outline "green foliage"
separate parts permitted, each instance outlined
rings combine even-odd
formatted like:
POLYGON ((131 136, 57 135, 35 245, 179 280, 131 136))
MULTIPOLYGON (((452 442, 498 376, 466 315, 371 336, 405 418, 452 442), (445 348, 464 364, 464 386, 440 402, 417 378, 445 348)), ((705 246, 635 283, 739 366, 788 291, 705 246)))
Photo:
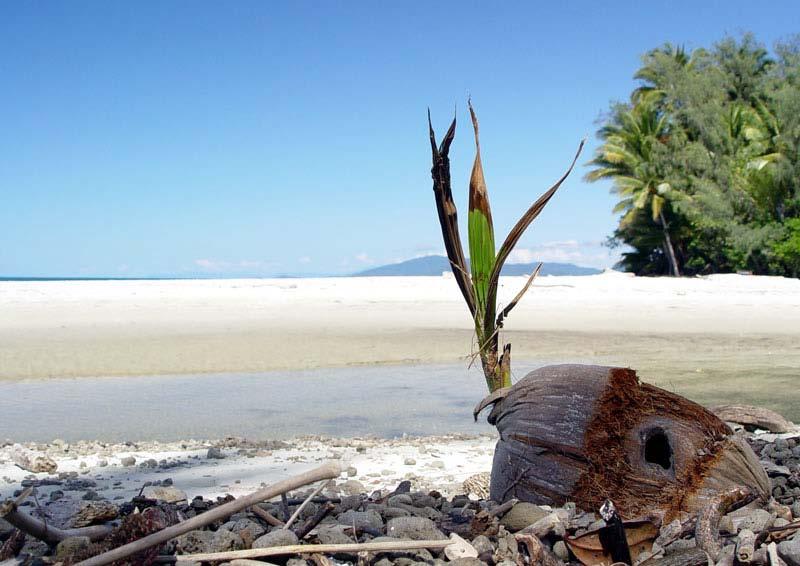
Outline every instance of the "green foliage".
POLYGON ((711 48, 690 51, 667 44, 644 54, 642 67, 634 74, 641 84, 631 93, 630 102, 613 104, 598 133, 602 143, 591 162, 587 180, 609 179, 619 200, 614 210, 623 214, 611 242, 625 248, 620 266, 641 274, 691 274, 744 270, 762 274, 798 275, 792 228, 800 214, 800 36, 776 46, 772 56, 749 34, 739 40, 726 38, 711 48))

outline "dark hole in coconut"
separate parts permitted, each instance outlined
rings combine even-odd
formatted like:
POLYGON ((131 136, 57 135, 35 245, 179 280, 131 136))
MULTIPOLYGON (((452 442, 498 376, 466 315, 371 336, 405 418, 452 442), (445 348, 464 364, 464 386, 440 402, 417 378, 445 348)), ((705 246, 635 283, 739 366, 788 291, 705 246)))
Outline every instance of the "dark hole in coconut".
POLYGON ((650 431, 646 437, 644 449, 644 457, 646 462, 656 464, 667 470, 672 469, 672 449, 668 439, 663 429, 657 428, 650 431))

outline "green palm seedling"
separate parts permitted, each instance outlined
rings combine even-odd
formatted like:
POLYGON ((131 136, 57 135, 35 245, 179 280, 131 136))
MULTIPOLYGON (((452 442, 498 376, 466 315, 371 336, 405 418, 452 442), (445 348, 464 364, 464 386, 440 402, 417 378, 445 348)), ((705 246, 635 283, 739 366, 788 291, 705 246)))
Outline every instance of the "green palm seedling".
POLYGON ((468 239, 470 258, 469 267, 465 258, 459 233, 457 211, 452 195, 450 173, 449 150, 455 135, 456 122, 455 117, 438 147, 429 112, 428 117, 433 166, 432 171, 434 194, 445 247, 456 281, 474 321, 479 354, 489 392, 511 385, 510 364, 511 344, 504 344, 502 354, 498 355, 500 343, 499 333, 505 318, 516 305, 528 289, 541 268, 541 264, 536 268, 518 294, 498 314, 497 297, 501 270, 509 255, 525 231, 540 213, 573 169, 584 144, 582 140, 570 166, 562 177, 533 203, 508 234, 500 248, 496 250, 491 212, 481 159, 478 122, 473 106, 469 104, 476 145, 476 153, 469 184, 468 239))

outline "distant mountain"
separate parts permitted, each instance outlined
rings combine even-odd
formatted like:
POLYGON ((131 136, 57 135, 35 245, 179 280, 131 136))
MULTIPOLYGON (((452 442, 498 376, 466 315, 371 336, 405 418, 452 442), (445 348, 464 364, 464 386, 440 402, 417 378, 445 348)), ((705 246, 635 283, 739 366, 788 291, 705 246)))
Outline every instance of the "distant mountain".
MULTIPOLYGON (((439 276, 444 272, 450 272, 451 268, 447 258, 443 256, 432 255, 411 259, 403 262, 381 266, 356 273, 354 276, 439 276)), ((599 274, 601 270, 593 268, 583 267, 568 263, 561 263, 545 262, 540 275, 574 276, 599 274)), ((502 271, 502 275, 514 276, 519 275, 529 275, 538 264, 534 263, 527 264, 506 264, 502 271)))

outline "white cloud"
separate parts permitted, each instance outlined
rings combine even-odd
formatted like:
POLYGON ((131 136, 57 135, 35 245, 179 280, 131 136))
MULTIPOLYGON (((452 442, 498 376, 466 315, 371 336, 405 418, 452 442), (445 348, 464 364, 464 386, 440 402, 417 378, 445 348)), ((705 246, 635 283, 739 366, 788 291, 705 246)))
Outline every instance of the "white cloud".
POLYGON ((218 273, 228 271, 232 272, 251 271, 249 272, 261 270, 270 267, 274 267, 273 263, 260 260, 251 260, 245 259, 233 261, 219 260, 203 258, 194 260, 194 265, 206 271, 218 273))
POLYGON ((306 256, 303 256, 297 259, 298 263, 304 264, 308 264, 312 262, 312 260, 310 257, 306 256))
POLYGON ((529 248, 516 248, 509 256, 507 263, 531 263, 539 261, 544 262, 571 263, 583 266, 599 268, 611 268, 619 259, 619 253, 606 247, 600 242, 579 242, 575 240, 567 240, 542 243, 529 248))
POLYGON ((373 261, 366 253, 363 252, 356 255, 355 258, 358 262, 364 263, 366 264, 370 264, 374 263, 374 259, 373 261))

